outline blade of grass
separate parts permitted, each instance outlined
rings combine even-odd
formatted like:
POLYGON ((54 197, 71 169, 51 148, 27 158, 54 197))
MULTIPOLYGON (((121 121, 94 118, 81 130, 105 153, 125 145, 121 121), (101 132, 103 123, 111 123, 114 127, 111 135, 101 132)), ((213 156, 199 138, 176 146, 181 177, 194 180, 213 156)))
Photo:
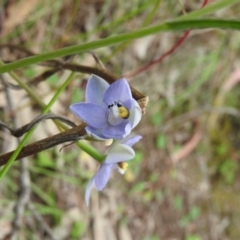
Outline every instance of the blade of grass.
POLYGON ((57 172, 55 172, 48 170, 44 168, 32 166, 30 166, 30 170, 35 173, 42 174, 49 177, 57 179, 59 179, 66 182, 74 185, 79 187, 79 180, 74 177, 67 176, 67 175, 57 172))
POLYGON ((177 20, 183 20, 196 18, 208 15, 209 14, 213 13, 221 9, 232 6, 233 5, 239 3, 239 0, 223 0, 219 1, 215 2, 217 3, 210 4, 201 9, 199 9, 185 15, 183 15, 177 18, 177 20))
POLYGON ((54 206, 55 205, 55 201, 51 196, 50 194, 45 192, 42 188, 32 182, 31 184, 31 188, 34 193, 48 205, 50 206, 54 206))
POLYGON ((102 39, 79 45, 64 48, 54 51, 33 56, 16 61, 5 65, 0 67, 0 73, 8 72, 9 71, 23 67, 33 64, 57 58, 91 50, 116 44, 129 41, 162 32, 173 31, 185 30, 192 29, 218 28, 225 29, 240 30, 240 21, 236 20, 209 19, 208 19, 200 19, 196 20, 172 21, 170 21, 152 26, 127 33, 102 39))
MULTIPOLYGON (((47 214, 45 215, 49 215, 62 216, 60 215, 64 214, 62 210, 57 207, 51 206, 47 206, 39 203, 35 203, 34 205, 36 208, 39 214, 43 215, 47 214)), ((30 239, 32 239, 31 237, 30 239)))

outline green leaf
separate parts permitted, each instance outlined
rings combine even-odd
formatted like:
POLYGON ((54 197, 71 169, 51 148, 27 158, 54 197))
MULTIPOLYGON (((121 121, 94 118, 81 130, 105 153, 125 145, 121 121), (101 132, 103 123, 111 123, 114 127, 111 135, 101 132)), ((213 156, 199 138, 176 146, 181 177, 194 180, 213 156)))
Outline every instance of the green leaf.
POLYGON ((163 200, 165 196, 163 192, 161 190, 157 190, 156 192, 155 190, 155 196, 156 200, 161 201, 163 200))
POLYGON ((52 206, 48 206, 40 204, 33 204, 37 207, 36 208, 40 214, 44 215, 48 214, 50 215, 54 215, 58 218, 59 218, 63 215, 63 211, 60 209, 56 207, 52 206))
POLYGON ((143 153, 139 151, 137 151, 136 150, 135 155, 134 159, 130 162, 134 162, 134 166, 136 163, 140 164, 142 162, 143 158, 143 153))
POLYGON ((48 152, 41 152, 37 154, 37 162, 39 166, 44 167, 54 167, 56 166, 55 161, 53 161, 51 157, 50 157, 48 152))
POLYGON ((238 169, 238 165, 237 162, 231 159, 227 159, 229 160, 224 161, 220 166, 219 170, 224 179, 227 184, 232 184, 234 180, 238 169))
POLYGON ((182 196, 179 195, 175 197, 174 202, 174 206, 176 210, 181 210, 183 205, 183 200, 182 196))
POLYGON ((71 240, 72 238, 75 239, 79 239, 79 237, 81 237, 83 235, 87 228, 86 223, 82 221, 77 221, 73 222, 73 223, 71 231, 71 240))
POLYGON ((162 122, 162 116, 160 112, 155 112, 157 113, 154 113, 151 119, 152 124, 156 126, 160 125, 162 122))
POLYGON ((31 186, 32 191, 37 195, 39 196, 39 198, 43 200, 47 205, 51 206, 55 206, 55 199, 54 199, 47 193, 38 186, 36 184, 32 183, 31 186))
POLYGON ((158 181, 159 177, 159 173, 154 172, 150 175, 149 180, 153 183, 154 183, 158 181))
POLYGON ((59 77, 55 74, 53 75, 51 75, 47 80, 47 82, 51 85, 57 85, 59 81, 59 77))
POLYGON ((197 220, 195 219, 199 218, 201 211, 199 207, 195 206, 191 208, 189 215, 192 221, 193 220, 197 220))
POLYGON ((29 78, 33 78, 35 74, 35 69, 33 68, 29 68, 24 71, 25 76, 29 78))
POLYGON ((83 91, 81 89, 78 88, 74 89, 74 90, 71 101, 72 103, 79 102, 83 99, 83 91))
POLYGON ((151 190, 147 190, 149 191, 145 191, 143 194, 143 199, 147 202, 151 201, 152 200, 154 196, 154 192, 151 190))
POLYGON ((189 224, 190 220, 190 219, 189 215, 185 215, 187 216, 182 217, 180 221, 180 223, 181 227, 185 227, 189 224))
POLYGON ((157 136, 156 139, 156 147, 159 149, 165 149, 166 147, 166 139, 165 135, 161 134, 157 136))
POLYGON ((196 235, 186 235, 188 236, 184 239, 187 240, 201 240, 202 238, 200 236, 196 235))
POLYGON ((134 186, 132 190, 134 193, 141 192, 145 189, 145 183, 144 182, 140 182, 135 185, 134 186))

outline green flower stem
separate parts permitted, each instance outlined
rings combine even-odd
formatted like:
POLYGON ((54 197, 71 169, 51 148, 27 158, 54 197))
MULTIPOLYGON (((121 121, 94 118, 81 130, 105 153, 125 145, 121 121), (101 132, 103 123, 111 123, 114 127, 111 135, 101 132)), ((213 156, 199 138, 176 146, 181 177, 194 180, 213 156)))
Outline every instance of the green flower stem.
POLYGON ((102 162, 105 160, 105 156, 100 153, 94 147, 86 142, 87 141, 81 140, 83 141, 79 141, 77 144, 81 149, 87 153, 96 160, 101 163, 102 162))
POLYGON ((33 64, 57 58, 91 50, 103 47, 114 45, 120 43, 129 41, 162 32, 175 31, 192 29, 209 28, 218 28, 225 29, 240 30, 240 21, 236 20, 209 19, 198 19, 196 20, 192 20, 170 21, 145 28, 144 28, 127 33, 102 39, 79 45, 72 46, 64 48, 51 52, 41 54, 25 58, 5 65, 0 67, 0 73, 6 72, 33 64))

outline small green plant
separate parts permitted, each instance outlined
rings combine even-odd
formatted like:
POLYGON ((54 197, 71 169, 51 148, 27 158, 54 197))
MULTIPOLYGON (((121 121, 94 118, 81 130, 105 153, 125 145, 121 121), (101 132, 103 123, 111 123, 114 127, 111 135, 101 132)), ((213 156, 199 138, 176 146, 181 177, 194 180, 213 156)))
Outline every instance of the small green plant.
POLYGON ((229 159, 225 161, 220 165, 219 170, 220 174, 223 176, 224 180, 227 184, 232 184, 234 180, 238 169, 238 165, 237 162, 231 159, 229 159))
POLYGON ((86 230, 87 225, 86 224, 85 222, 81 221, 75 221, 74 223, 73 221, 71 232, 71 239, 78 239, 83 235, 86 230))
POLYGON ((184 216, 183 217, 180 222, 180 224, 182 227, 186 227, 189 223, 198 219, 201 213, 201 211, 199 207, 195 206, 193 206, 190 210, 188 214, 184 216))
POLYGON ((201 240, 202 238, 201 237, 197 235, 194 235, 190 234, 192 235, 187 235, 185 239, 186 240, 201 240))
POLYGON ((174 208, 177 210, 181 210, 183 205, 183 200, 182 196, 179 195, 175 197, 174 202, 174 208))
POLYGON ((162 115, 159 111, 155 113, 154 113, 151 118, 151 122, 154 126, 158 126, 161 125, 162 121, 163 121, 162 116, 162 115))
POLYGON ((156 147, 159 149, 165 149, 166 147, 166 136, 163 134, 159 134, 158 136, 157 134, 156 141, 156 147))

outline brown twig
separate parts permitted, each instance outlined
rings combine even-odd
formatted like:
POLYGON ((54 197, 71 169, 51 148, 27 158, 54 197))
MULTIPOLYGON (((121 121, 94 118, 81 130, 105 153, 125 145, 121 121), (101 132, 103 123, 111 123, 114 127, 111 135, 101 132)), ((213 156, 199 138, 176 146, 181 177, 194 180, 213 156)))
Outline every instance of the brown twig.
MULTIPOLYGON (((36 142, 31 144, 24 147, 17 157, 16 160, 42 151, 66 142, 75 142, 85 138, 86 134, 87 134, 85 130, 86 124, 82 124, 80 125, 72 128, 60 133, 55 135, 36 142)), ((7 153, 0 156, 0 166, 1 166, 5 165, 9 158, 10 158, 14 151, 12 151, 7 153)))
POLYGON ((45 80, 59 71, 63 69, 59 68, 54 68, 49 70, 48 70, 35 77, 28 82, 29 85, 32 85, 37 86, 40 82, 45 81, 45 80))
POLYGON ((55 119, 60 120, 60 121, 65 123, 72 127, 75 127, 76 125, 75 123, 66 118, 62 116, 57 115, 52 113, 50 113, 46 114, 40 115, 35 118, 29 123, 17 129, 13 129, 6 124, 0 120, 0 127, 3 127, 9 130, 12 136, 19 137, 20 137, 41 121, 49 119, 55 119))

